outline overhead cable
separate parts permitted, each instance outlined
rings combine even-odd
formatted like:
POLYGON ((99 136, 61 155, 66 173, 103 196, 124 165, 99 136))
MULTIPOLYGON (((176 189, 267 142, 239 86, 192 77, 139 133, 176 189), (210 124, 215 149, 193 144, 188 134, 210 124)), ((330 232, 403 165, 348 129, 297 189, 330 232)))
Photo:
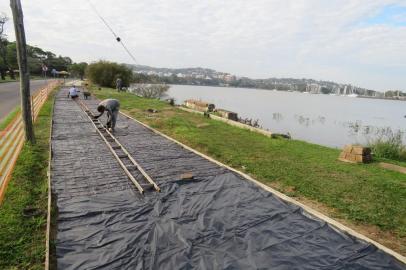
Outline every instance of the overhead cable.
POLYGON ((137 62, 134 56, 126 46, 120 37, 116 34, 112 28, 108 23, 102 16, 95 7, 90 0, 87 0, 92 9, 95 13, 102 21, 105 25, 115 37, 116 41, 120 43, 124 49, 136 64, 137 64, 137 62))

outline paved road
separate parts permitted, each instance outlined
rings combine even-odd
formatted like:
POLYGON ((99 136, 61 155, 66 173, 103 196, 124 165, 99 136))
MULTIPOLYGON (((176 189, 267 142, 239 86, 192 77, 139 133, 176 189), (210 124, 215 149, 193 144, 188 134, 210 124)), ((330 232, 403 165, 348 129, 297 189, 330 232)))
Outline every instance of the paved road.
MULTIPOLYGON (((20 99, 19 82, 12 82, 8 83, 0 83, 0 122, 10 112, 18 105, 20 104, 20 99)), ((33 94, 47 84, 47 81, 43 80, 32 80, 31 83, 31 94, 33 94)))

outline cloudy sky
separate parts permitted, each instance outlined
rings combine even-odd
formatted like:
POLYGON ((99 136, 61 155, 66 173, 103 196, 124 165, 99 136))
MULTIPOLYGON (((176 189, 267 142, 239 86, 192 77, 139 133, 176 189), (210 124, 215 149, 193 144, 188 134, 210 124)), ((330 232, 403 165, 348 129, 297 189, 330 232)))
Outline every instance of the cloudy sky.
MULTIPOLYGON (((377 90, 396 89, 406 90, 406 0, 262 0, 203 0, 199 1, 183 0, 90 0, 134 54, 138 64, 162 67, 205 67, 255 78, 275 77, 312 78, 348 83, 377 90)), ((32 1, 22 0, 25 18, 27 42, 65 56, 69 56, 75 61, 94 61, 100 59, 131 63, 131 60, 106 27, 92 10, 87 0, 38 0, 32 1)), ((0 2, 0 11, 11 15, 8 1, 0 2)), ((9 39, 15 40, 11 22, 6 29, 9 39)))

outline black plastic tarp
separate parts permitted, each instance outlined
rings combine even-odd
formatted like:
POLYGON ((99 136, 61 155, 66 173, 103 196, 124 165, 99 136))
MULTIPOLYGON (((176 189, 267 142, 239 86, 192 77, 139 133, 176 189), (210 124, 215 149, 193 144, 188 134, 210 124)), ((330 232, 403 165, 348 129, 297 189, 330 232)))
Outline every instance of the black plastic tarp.
MULTIPOLYGON (((116 136, 161 187, 162 193, 149 192, 144 195, 138 194, 91 126, 76 103, 66 100, 60 92, 56 102, 53 132, 52 185, 58 208, 56 250, 58 269, 250 269, 406 269, 403 264, 374 246, 341 232, 307 213, 297 206, 285 202, 240 176, 199 156, 160 136, 133 121, 120 116, 116 136), (193 171, 194 180, 180 180, 179 174, 193 171)), ((98 101, 87 102, 93 109, 98 101)))

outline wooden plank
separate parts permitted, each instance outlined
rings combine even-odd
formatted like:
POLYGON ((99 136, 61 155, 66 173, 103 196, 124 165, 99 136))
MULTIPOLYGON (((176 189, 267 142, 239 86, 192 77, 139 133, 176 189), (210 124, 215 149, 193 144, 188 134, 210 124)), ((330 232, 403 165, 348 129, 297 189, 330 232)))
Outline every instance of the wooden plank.
POLYGON ((153 185, 156 191, 160 192, 160 188, 159 187, 153 180, 143 169, 138 162, 134 159, 123 145, 116 139, 112 133, 110 133, 106 128, 107 133, 113 138, 116 144, 120 146, 122 151, 126 154, 131 161, 137 168, 146 179, 149 183, 153 185))
MULTIPOLYGON (((121 158, 125 158, 123 157, 129 158, 132 163, 136 166, 138 170, 145 178, 150 184, 152 184, 156 191, 160 192, 160 188, 159 187, 153 180, 143 169, 140 165, 130 154, 127 150, 115 137, 110 131, 102 126, 96 125, 96 122, 94 122, 91 116, 92 115, 87 114, 92 123, 96 129, 108 145, 111 150, 116 157, 120 159, 119 162, 122 163, 121 158), (117 155, 117 153, 113 150, 118 148, 117 146, 119 146, 121 150, 126 154, 124 155, 117 155), (116 146, 113 146, 108 142, 115 142, 116 146), (104 134, 102 133, 106 133, 108 136, 104 134)), ((81 105, 85 112, 90 112, 89 108, 81 101, 79 101, 80 106, 81 105)), ((129 172, 127 168, 124 170, 129 172)), ((134 177, 134 180, 138 183, 135 179, 134 177)))
MULTIPOLYGON (((121 166, 125 173, 137 188, 142 195, 144 193, 144 189, 142 187, 134 177, 129 171, 121 160, 120 158, 100 130, 100 127, 96 126, 96 125, 92 120, 91 116, 87 114, 86 114, 90 120, 90 121, 106 144, 109 149, 118 162, 120 166, 121 166)), ((88 110, 87 106, 81 102, 79 99, 78 103, 79 107, 81 105, 87 110, 88 110)), ((102 129, 108 133, 113 138, 115 137, 111 135, 112 134, 106 130, 108 129, 102 129)))

